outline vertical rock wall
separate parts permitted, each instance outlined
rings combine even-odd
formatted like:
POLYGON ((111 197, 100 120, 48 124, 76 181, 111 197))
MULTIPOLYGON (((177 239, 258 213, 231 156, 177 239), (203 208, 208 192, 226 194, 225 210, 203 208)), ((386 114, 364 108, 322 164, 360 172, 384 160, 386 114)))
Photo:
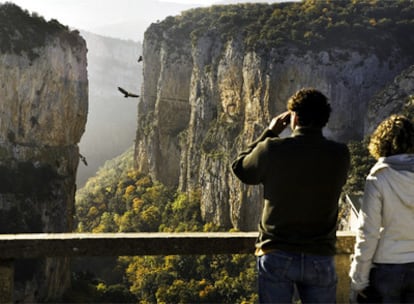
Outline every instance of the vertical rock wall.
MULTIPOLYGON (((155 24, 148 29, 143 43, 144 53, 143 97, 140 101, 136 145, 136 162, 139 169, 150 174, 156 179, 167 185, 176 187, 182 191, 201 190, 201 211, 204 219, 227 228, 234 227, 243 230, 256 230, 261 208, 262 197, 261 188, 243 185, 233 176, 230 166, 237 153, 260 134, 274 115, 286 110, 286 101, 294 92, 303 87, 316 87, 328 96, 333 108, 331 118, 324 132, 327 137, 346 142, 363 138, 366 130, 368 106, 371 99, 408 66, 413 63, 411 57, 402 55, 396 46, 388 56, 383 56, 380 49, 369 49, 338 46, 333 39, 326 49, 302 49, 292 44, 266 49, 253 50, 247 47, 242 33, 234 33, 223 39, 227 32, 218 32, 214 25, 204 26, 203 34, 183 36, 182 23, 190 21, 177 17, 178 24, 166 26, 155 24), (180 99, 179 107, 173 102, 180 99)), ((172 23, 170 18, 165 24, 172 23)))
MULTIPOLYGON (((0 233, 71 232, 73 219, 76 170, 79 160, 78 144, 84 131, 88 111, 86 47, 84 40, 77 33, 62 29, 45 36, 44 43, 29 50, 20 52, 6 51, 0 54, 0 228, 0 233)), ((58 300, 70 283, 69 259, 47 259, 16 262, 15 301, 37 302, 58 300)), ((28 41, 13 41, 24 45, 28 41)))

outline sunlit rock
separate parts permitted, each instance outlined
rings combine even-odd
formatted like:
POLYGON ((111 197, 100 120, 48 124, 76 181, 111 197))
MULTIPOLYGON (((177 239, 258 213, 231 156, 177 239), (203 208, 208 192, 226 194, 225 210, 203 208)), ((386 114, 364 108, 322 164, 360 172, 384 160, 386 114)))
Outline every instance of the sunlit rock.
MULTIPOLYGON (((148 172, 157 180, 183 191, 201 190, 201 209, 204 220, 215 223, 225 228, 237 228, 243 230, 256 230, 261 208, 262 196, 260 187, 252 187, 241 184, 232 174, 230 166, 234 157, 265 129, 273 116, 285 110, 287 100, 294 92, 303 87, 315 87, 327 95, 333 108, 330 121, 324 131, 327 137, 345 142, 362 139, 377 112, 369 102, 405 69, 414 63, 412 52, 403 45, 398 45, 392 34, 375 34, 376 28, 371 28, 363 33, 364 27, 343 22, 327 28, 339 30, 321 39, 322 32, 307 32, 302 36, 295 36, 293 26, 303 31, 304 24, 290 24, 288 32, 273 32, 270 25, 267 33, 258 21, 296 13, 283 13, 277 6, 245 4, 237 6, 224 6, 188 11, 177 17, 170 17, 160 23, 153 24, 146 32, 143 46, 144 52, 143 96, 140 100, 136 144, 136 165, 141 171, 148 172), (381 41, 381 46, 374 45, 369 41, 381 41), (254 10, 258 16, 247 17, 254 10), (256 46, 252 47, 252 41, 256 41, 256 46), (265 37, 273 40, 269 43, 265 37)), ((308 6, 341 4, 338 2, 326 3, 309 1, 302 4, 285 4, 278 6, 286 10, 290 6, 312 12, 308 6)), ((352 10, 345 10, 351 20, 359 16, 352 16, 352 10)), ((409 80, 400 85, 409 86, 409 80)), ((280 20, 274 19, 274 25, 280 20)), ((373 9, 364 2, 368 9, 373 9)))

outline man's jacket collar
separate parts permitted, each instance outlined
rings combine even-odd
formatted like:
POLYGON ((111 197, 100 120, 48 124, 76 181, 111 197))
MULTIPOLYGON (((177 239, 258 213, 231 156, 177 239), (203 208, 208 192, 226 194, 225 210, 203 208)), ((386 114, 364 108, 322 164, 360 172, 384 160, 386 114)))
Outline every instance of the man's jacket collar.
POLYGON ((321 128, 307 127, 296 127, 292 134, 293 137, 302 136, 323 137, 322 130, 321 128))

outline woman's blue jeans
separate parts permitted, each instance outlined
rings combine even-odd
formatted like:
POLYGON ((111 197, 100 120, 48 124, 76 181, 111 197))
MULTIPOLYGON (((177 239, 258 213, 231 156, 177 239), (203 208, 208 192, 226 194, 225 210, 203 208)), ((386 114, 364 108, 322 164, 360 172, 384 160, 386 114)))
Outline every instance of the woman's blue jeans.
POLYGON ((375 264, 375 268, 372 269, 370 275, 371 284, 381 297, 383 303, 414 303, 414 263, 408 263, 404 264, 375 264))
POLYGON ((292 303, 295 287, 302 302, 303 303, 336 303, 336 292, 337 278, 333 256, 321 256, 280 251, 274 251, 257 258, 258 277, 259 289, 259 303, 292 303))

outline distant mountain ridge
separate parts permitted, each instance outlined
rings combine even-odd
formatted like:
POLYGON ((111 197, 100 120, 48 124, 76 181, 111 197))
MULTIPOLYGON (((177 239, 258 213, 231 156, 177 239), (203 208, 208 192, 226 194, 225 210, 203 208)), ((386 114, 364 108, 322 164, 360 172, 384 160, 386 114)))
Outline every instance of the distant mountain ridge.
POLYGON ((131 40, 142 43, 145 30, 153 23, 159 22, 168 16, 172 16, 180 14, 180 12, 187 10, 194 6, 181 3, 154 1, 139 1, 119 0, 115 8, 113 2, 100 0, 100 5, 104 5, 106 8, 113 7, 114 10, 123 9, 122 15, 125 17, 120 20, 109 19, 104 22, 100 22, 97 26, 93 27, 89 31, 102 36, 126 40, 131 40), (124 7, 128 7, 128 11, 125 12, 124 7))
POLYGON ((133 92, 139 93, 142 81, 142 63, 137 62, 138 58, 142 53, 142 45, 138 42, 106 37, 87 32, 81 30, 81 35, 85 38, 88 50, 87 56, 88 62, 89 102, 89 113, 85 132, 79 144, 81 154, 86 157, 88 165, 80 163, 78 168, 77 177, 78 187, 82 187, 88 178, 94 175, 99 168, 108 160, 122 153, 133 144, 137 126, 137 107, 138 99, 125 99, 116 87, 120 86, 133 92))

